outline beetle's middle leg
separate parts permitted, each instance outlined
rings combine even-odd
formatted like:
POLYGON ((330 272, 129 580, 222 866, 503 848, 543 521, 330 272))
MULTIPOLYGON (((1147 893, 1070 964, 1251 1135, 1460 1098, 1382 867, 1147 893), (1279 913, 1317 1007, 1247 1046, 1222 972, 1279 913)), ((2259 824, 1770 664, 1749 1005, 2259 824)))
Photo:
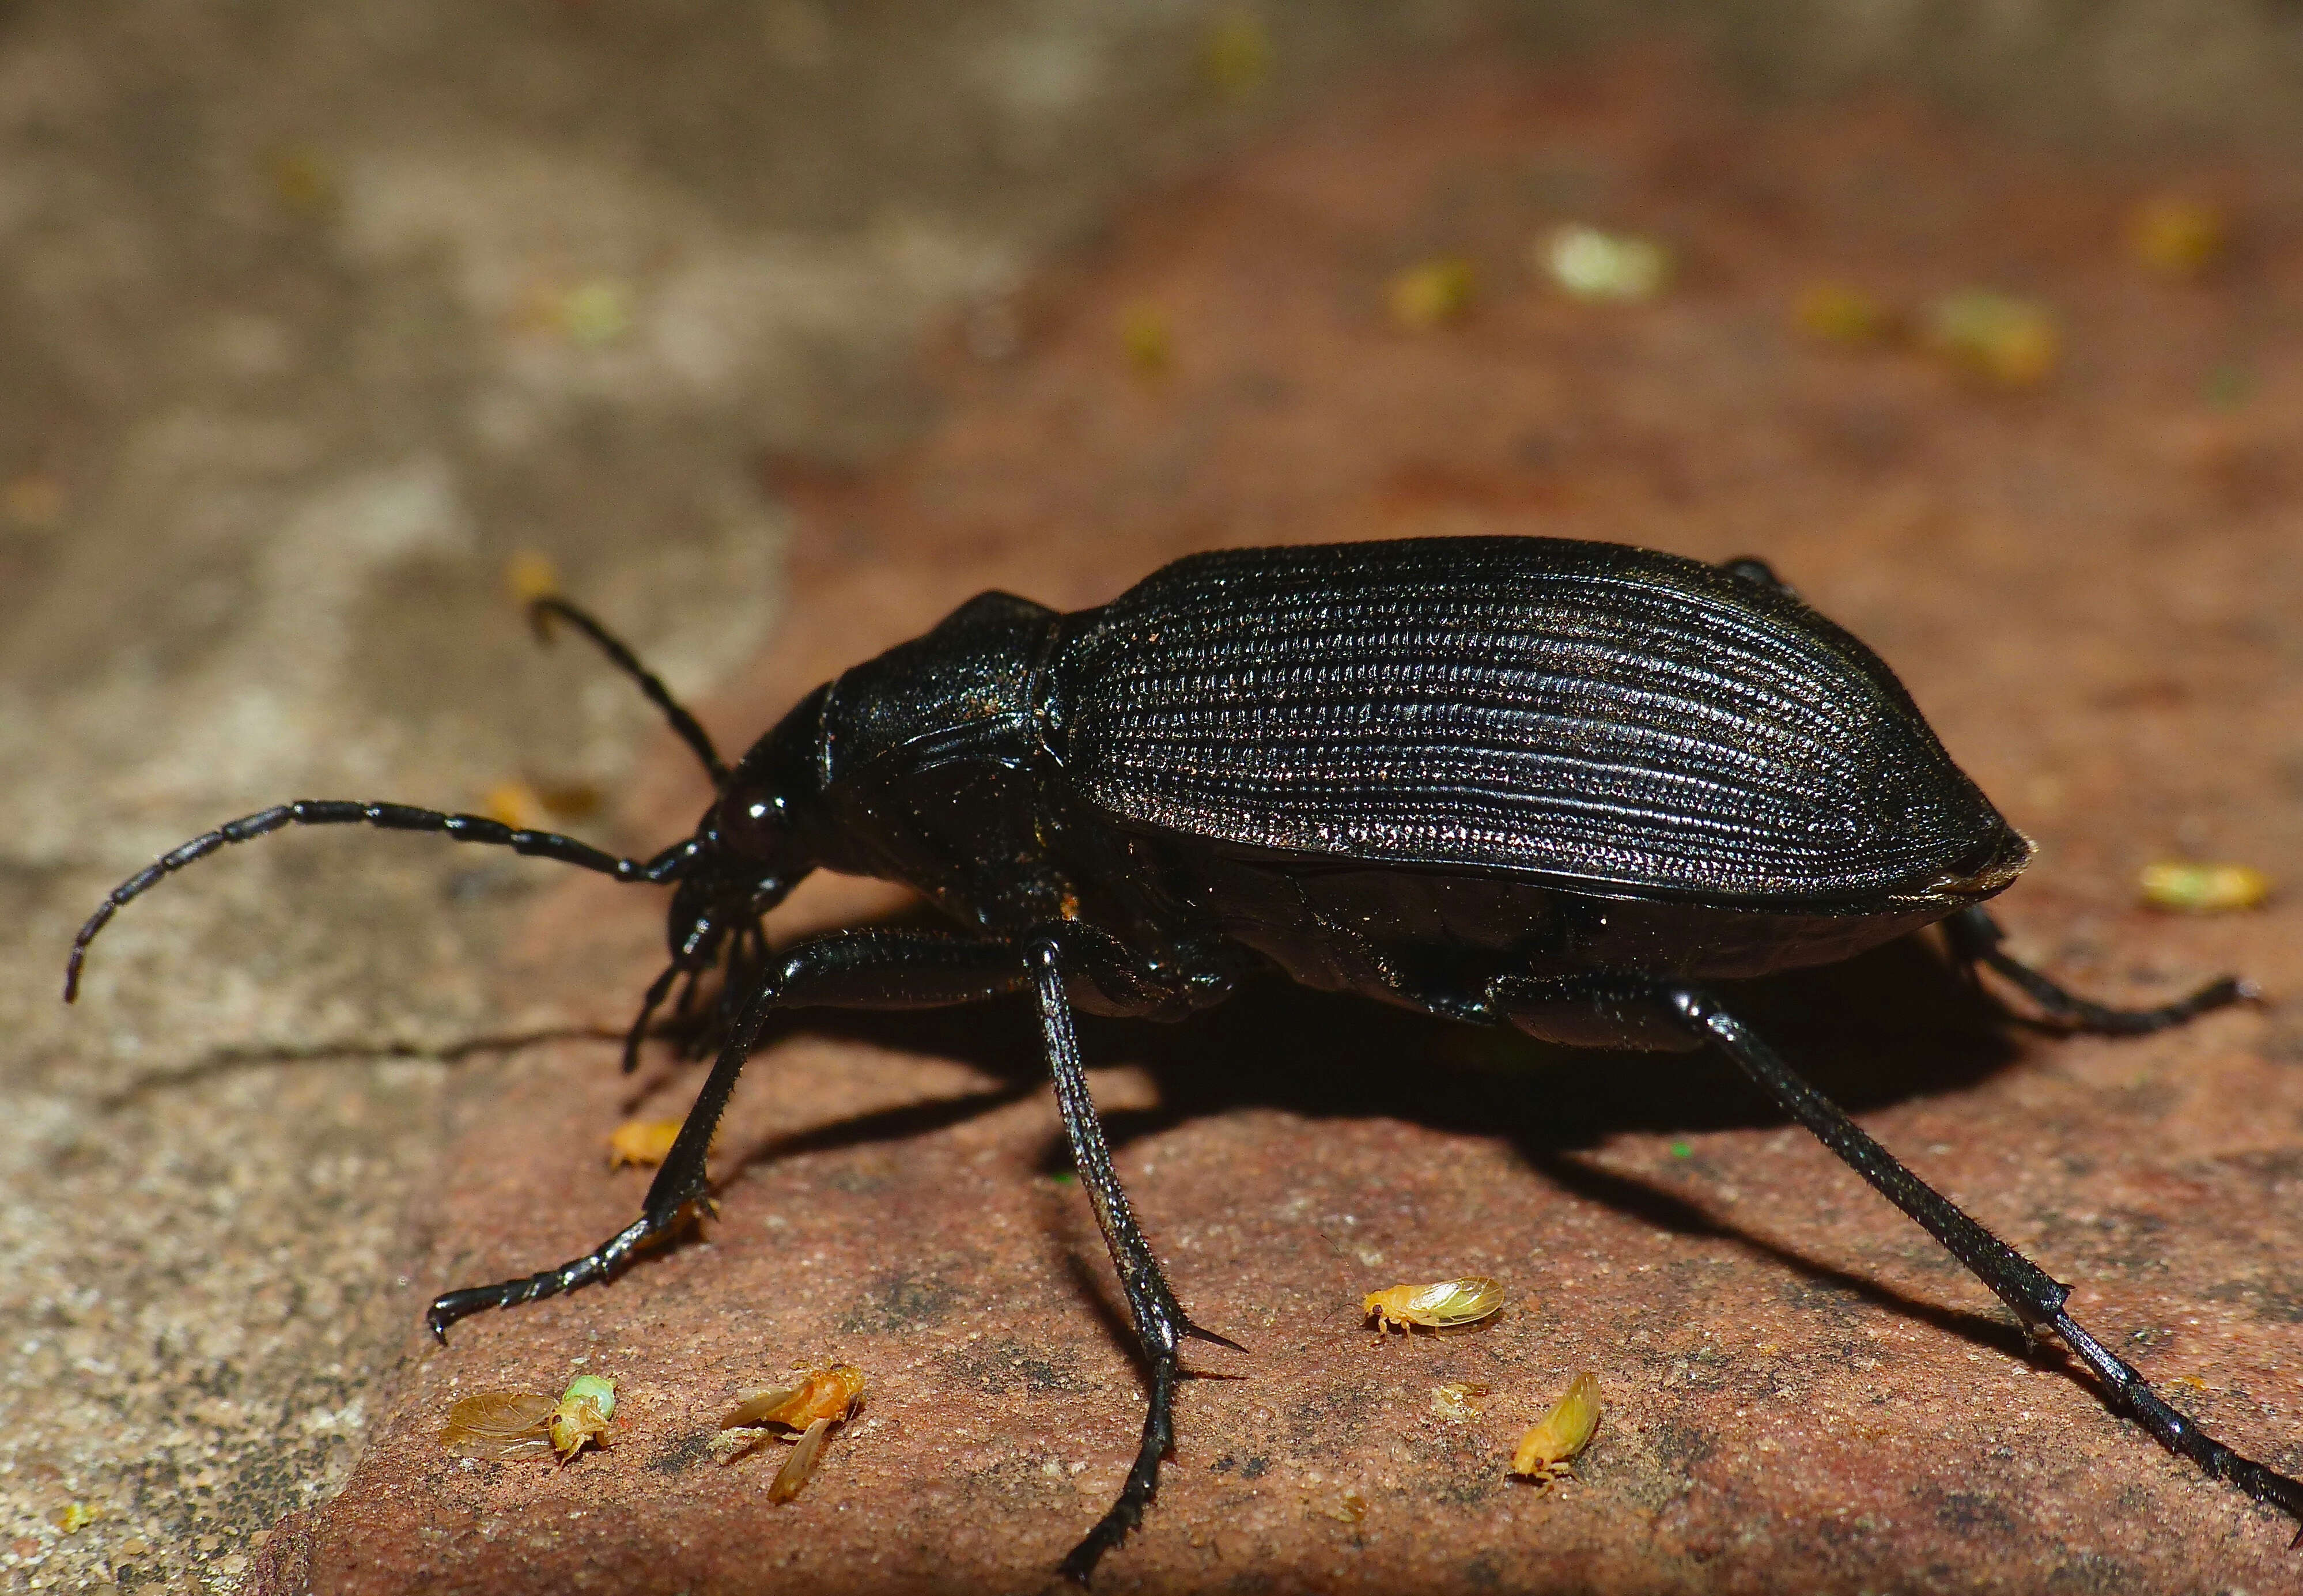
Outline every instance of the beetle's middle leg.
POLYGON ((1942 921, 1953 956, 1971 972, 1978 965, 1988 967, 2023 992, 2059 1027, 2072 1031, 2108 1034, 2142 1034, 2178 1026, 2201 1014, 2256 996, 2255 988, 2240 979, 2227 977, 2213 982, 2176 1001, 2149 1009, 2121 1009, 2098 1004, 2075 995, 2043 974, 2012 958, 2003 950, 2006 933, 1983 908, 1976 905, 1942 921))
POLYGON ((530 1276, 448 1292, 434 1301, 426 1318, 434 1334, 444 1341, 446 1326, 483 1309, 516 1305, 580 1288, 616 1273, 637 1254, 674 1230, 707 1192, 706 1158, 713 1132, 761 1029, 777 1008, 807 1006, 884 1009, 954 1006, 1015 992, 1027 983, 1014 943, 926 933, 858 930, 809 939, 768 958, 645 1199, 641 1216, 595 1249, 563 1264, 530 1276))
MULTIPOLYGON (((1084 1585, 1102 1556, 1137 1526, 1156 1491, 1160 1461, 1173 1448, 1175 1390, 1185 1373, 1179 1357, 1181 1341, 1189 1337, 1242 1351, 1235 1342, 1194 1324, 1177 1304, 1154 1254, 1136 1222, 1113 1166, 1105 1136, 1087 1085, 1074 1025, 1067 974, 1084 979, 1116 1010, 1152 1011, 1164 1006, 1160 988, 1114 938, 1067 923, 1034 933, 1024 941, 1025 961, 1038 1002, 1044 1045, 1059 1109, 1082 1186, 1087 1192, 1120 1281, 1152 1382, 1149 1407, 1137 1457, 1115 1503, 1060 1565, 1064 1575, 1084 1585)), ((1210 985, 1228 984, 1210 971, 1210 985)))
POLYGON ((2099 1380, 2107 1406, 2131 1418, 2170 1449, 2189 1458, 2207 1473, 2303 1521, 2303 1484, 2231 1450, 2163 1400, 2141 1376, 2064 1311, 2071 1288, 2054 1279, 1903 1166, 1705 990, 1684 981, 1591 975, 1558 978, 1505 976, 1490 984, 1487 996, 1491 1015, 1551 1039, 1578 1041, 1566 1018, 1580 1006, 1613 1030, 1618 1044, 1655 1045, 1658 1027, 1675 1027, 1684 1039, 1717 1047, 1782 1108, 1910 1217, 1925 1228, 2036 1334, 2052 1333, 2061 1338, 2099 1380))

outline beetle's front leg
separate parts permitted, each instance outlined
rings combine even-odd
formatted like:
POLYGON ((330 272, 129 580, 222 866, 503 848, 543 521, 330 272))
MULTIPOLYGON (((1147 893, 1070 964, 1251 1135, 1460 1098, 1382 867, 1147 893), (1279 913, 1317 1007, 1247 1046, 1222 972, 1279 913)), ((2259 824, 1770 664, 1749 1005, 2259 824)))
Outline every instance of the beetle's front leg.
POLYGON ((2155 1008, 2134 1009, 2108 1007, 2076 996, 2048 977, 2004 952, 2004 931, 1985 909, 1978 905, 1961 911, 1942 923, 1954 958, 1972 971, 1978 965, 1987 967, 2026 993, 2060 1029, 2105 1034, 2143 1034, 2181 1025, 2201 1014, 2257 996, 2251 984, 2231 976, 2217 980, 2173 1002, 2155 1008))
POLYGON ((809 1006, 882 1009, 941 1007, 976 1001, 1015 991, 1025 983, 1012 944, 930 933, 872 930, 840 933, 804 942, 767 960, 645 1198, 640 1217, 594 1250, 553 1269, 523 1278, 445 1293, 430 1305, 426 1324, 443 1342, 449 1324, 484 1309, 516 1305, 574 1289, 615 1274, 642 1250, 662 1240, 707 1194, 706 1160, 713 1134, 761 1030, 776 1008, 809 1006))
POLYGON ((1823 1144, 1934 1237, 2035 1332, 2054 1332, 2100 1380, 2107 1406, 2133 1419, 2164 1445, 2222 1479, 2303 1522, 2303 1484, 2233 1451, 2166 1403, 2141 1376, 2064 1311, 2070 1291, 1902 1165, 1705 990, 1683 981, 1591 975, 1559 978, 1504 977, 1489 984, 1487 999, 1494 1015, 1540 1034, 1555 1035, 1561 1013, 1581 1003, 1613 1020, 1649 1019, 1675 1026, 1686 1037, 1715 1046, 1823 1144))
MULTIPOLYGON (((1151 1378, 1150 1404, 1138 1454, 1116 1502, 1060 1565, 1064 1575, 1084 1585, 1101 1557, 1137 1525, 1156 1491, 1160 1461, 1172 1448, 1175 1389, 1184 1375, 1179 1358, 1180 1342, 1188 1336, 1241 1351, 1236 1343, 1194 1324, 1177 1302, 1156 1258, 1137 1224, 1115 1170, 1083 1068, 1066 982, 1067 958, 1106 965, 1095 974, 1097 987, 1112 1000, 1123 998, 1110 985, 1125 976, 1126 962, 1114 940, 1078 928, 1061 926, 1033 933, 1024 942, 1024 961, 1037 999, 1044 1044, 1058 1102, 1082 1186, 1089 1196, 1121 1284, 1151 1378)), ((1138 996, 1147 996, 1156 989, 1143 980, 1138 996)))

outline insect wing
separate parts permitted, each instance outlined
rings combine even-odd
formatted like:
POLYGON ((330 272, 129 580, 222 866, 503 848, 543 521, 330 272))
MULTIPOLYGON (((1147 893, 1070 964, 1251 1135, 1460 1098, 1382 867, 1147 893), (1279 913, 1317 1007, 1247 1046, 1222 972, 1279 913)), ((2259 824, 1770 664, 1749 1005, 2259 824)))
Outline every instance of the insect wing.
POLYGON ((789 1414, 798 1406, 805 1393, 805 1387, 773 1389, 755 1394, 724 1414, 720 1421, 721 1429, 775 1423, 789 1426, 794 1423, 789 1414))
POLYGON ((1503 1303, 1503 1288, 1497 1281, 1485 1277, 1472 1277, 1425 1286, 1417 1289, 1408 1302, 1407 1316, 1416 1322, 1434 1328, 1447 1328, 1473 1322, 1496 1312, 1503 1303))
POLYGON ((769 1499, 773 1503, 788 1502, 797 1496, 816 1467, 833 1421, 830 1418, 818 1418, 809 1423, 794 1446, 770 1488, 769 1499))
POLYGON ((477 1393, 456 1402, 439 1437, 443 1448, 453 1456, 483 1459, 500 1459, 542 1453, 552 1446, 546 1431, 558 1405, 544 1393, 496 1390, 477 1393))
POLYGON ((1469 1277, 1422 1285, 1402 1284, 1370 1295, 1363 1300, 1362 1315, 1379 1316, 1382 1326, 1415 1324, 1436 1330, 1472 1323, 1497 1311, 1504 1299, 1500 1283, 1484 1277, 1469 1277))
POLYGON ((859 1404, 866 1384, 863 1373, 853 1366, 841 1364, 801 1373, 798 1386, 758 1393, 732 1409, 720 1421, 722 1429, 746 1425, 774 1424, 802 1431, 820 1418, 838 1422, 849 1416, 859 1404))

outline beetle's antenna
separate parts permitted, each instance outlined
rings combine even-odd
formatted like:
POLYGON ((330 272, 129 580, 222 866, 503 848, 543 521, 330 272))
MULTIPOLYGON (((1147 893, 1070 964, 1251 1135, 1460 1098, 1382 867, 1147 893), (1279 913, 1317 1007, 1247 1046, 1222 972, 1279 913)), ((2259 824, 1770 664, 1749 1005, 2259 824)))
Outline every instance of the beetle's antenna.
POLYGON ((443 833, 459 841, 508 847, 519 853, 553 859, 631 882, 659 883, 679 879, 697 849, 694 839, 687 839, 645 861, 614 856, 564 835, 510 827, 490 817, 436 811, 401 805, 344 800, 298 800, 237 819, 181 845, 113 890, 76 935, 69 956, 63 995, 66 1003, 75 1001, 87 948, 120 908, 164 878, 228 844, 244 841, 291 825, 367 824, 383 829, 443 833))
POLYGON ((563 620, 586 636, 664 714, 672 729, 699 758, 717 790, 726 786, 730 773, 707 732, 688 711, 676 701, 658 677, 645 667, 631 650, 586 612, 558 596, 545 595, 532 600, 527 608, 528 620, 539 640, 549 644, 553 619, 563 620))

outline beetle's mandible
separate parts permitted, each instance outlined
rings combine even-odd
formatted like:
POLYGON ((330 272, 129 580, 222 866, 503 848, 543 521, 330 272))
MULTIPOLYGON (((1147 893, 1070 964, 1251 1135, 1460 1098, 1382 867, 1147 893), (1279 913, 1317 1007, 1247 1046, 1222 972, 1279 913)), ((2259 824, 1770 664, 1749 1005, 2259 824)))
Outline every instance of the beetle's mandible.
POLYGON ((718 794, 691 836, 642 861, 477 816, 354 800, 296 801, 234 821, 167 854, 109 894, 74 942, 65 992, 72 998, 87 946, 122 904, 216 849, 292 824, 356 823, 443 833, 671 888, 669 964, 648 990, 624 1050, 628 1069, 662 1001, 724 964, 716 1060, 636 1220, 589 1253, 540 1274, 439 1296, 430 1326, 601 1281, 673 1229, 705 1194, 705 1151, 739 1072, 772 1010, 790 1006, 907 1009, 1029 994, 1074 1156, 1124 1288, 1152 1388, 1139 1452, 1118 1499, 1062 1565, 1079 1581, 1139 1522, 1156 1489, 1186 1337, 1235 1345, 1194 1323, 1176 1299, 1117 1179, 1075 1041, 1074 1011, 1175 1019, 1210 1006, 1255 971, 1573 1045, 1717 1050, 1962 1262, 2033 1331, 2057 1335, 2100 1381, 2103 1400, 2209 1473, 2303 1520, 2303 1486, 2211 1439, 2065 1312, 2064 1287, 1910 1172, 1720 1003, 1707 982, 1838 960, 1937 922, 1964 965, 1991 968, 2064 1028, 2121 1033, 2155 1031, 2248 994, 2229 979, 2156 1010, 2113 1010, 2076 998, 2006 954, 1982 903, 2016 878, 2032 850, 1953 762, 1889 668, 1753 560, 1720 566, 1619 545, 1539 538, 1462 538, 1219 552, 1171 563, 1101 608, 1066 614, 998 592, 812 692, 730 769, 696 720, 598 622, 556 598, 536 607, 590 636, 665 713, 710 773, 718 794), (861 929, 771 947, 763 915, 817 866, 907 882, 957 923, 949 933, 861 929))

